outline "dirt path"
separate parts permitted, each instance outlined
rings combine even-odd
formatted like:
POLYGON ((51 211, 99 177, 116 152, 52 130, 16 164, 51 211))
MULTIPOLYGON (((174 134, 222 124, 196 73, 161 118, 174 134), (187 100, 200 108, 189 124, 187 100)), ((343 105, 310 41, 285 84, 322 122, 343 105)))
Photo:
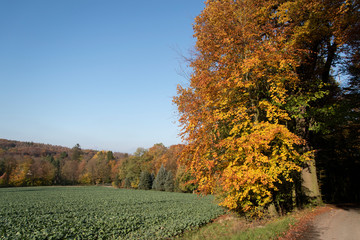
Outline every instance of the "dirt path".
POLYGON ((299 239, 312 240, 360 240, 360 207, 352 205, 343 205, 335 207, 330 211, 324 213, 315 217, 313 220, 308 223, 308 226, 299 239))

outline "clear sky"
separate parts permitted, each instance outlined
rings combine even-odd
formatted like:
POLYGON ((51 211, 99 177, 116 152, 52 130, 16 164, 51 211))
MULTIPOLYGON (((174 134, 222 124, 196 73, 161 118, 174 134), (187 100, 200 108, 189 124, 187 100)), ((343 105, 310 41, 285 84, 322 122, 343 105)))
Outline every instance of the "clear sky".
POLYGON ((172 98, 176 93, 176 85, 187 81, 180 73, 182 68, 186 68, 186 64, 181 58, 179 51, 186 55, 194 46, 192 25, 195 18, 205 6, 203 0, 141 0, 137 1, 107 0, 0 0, 0 138, 23 141, 30 141, 71 147, 78 143, 85 149, 109 150, 132 153, 139 147, 149 148, 156 143, 162 143, 166 146, 180 143, 176 106, 172 104, 172 98))

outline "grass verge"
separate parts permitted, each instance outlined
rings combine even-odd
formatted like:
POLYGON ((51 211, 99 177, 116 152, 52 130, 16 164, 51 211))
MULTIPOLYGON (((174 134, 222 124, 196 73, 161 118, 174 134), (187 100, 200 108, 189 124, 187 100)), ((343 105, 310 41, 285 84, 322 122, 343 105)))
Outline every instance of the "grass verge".
POLYGON ((237 239, 241 240, 250 239, 276 239, 280 237, 286 232, 288 231, 290 227, 296 223, 296 219, 291 216, 288 216, 270 223, 262 227, 258 227, 251 229, 249 229, 234 236, 230 239, 237 239))
POLYGON ((297 222, 297 219, 291 215, 277 218, 278 219, 267 220, 266 222, 262 221, 247 222, 246 220, 230 215, 226 215, 223 219, 219 219, 212 223, 198 229, 184 233, 179 239, 184 240, 195 240, 218 239, 230 240, 261 239, 277 239, 285 234, 289 229, 293 225, 297 222))

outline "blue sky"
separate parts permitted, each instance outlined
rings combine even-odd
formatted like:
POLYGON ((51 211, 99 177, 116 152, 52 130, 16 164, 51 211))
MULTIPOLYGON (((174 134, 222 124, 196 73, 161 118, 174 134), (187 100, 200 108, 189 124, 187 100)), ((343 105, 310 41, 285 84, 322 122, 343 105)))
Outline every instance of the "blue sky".
POLYGON ((103 0, 31 0, 0 0, 0 138, 46 143, 71 147, 78 143, 85 148, 133 153, 138 146, 148 148, 157 143, 163 143, 166 147, 181 142, 177 120, 176 107, 172 103, 172 98, 176 93, 176 85, 187 81, 180 73, 182 68, 186 68, 186 64, 181 58, 179 51, 186 55, 194 46, 192 25, 195 18, 205 6, 202 0, 169 0, 137 1, 103 0))

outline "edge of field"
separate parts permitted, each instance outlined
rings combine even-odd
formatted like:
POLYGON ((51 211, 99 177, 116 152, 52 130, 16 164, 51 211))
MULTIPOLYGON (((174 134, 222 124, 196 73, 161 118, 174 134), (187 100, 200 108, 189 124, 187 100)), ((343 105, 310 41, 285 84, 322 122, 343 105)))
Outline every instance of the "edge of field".
POLYGON ((228 213, 219 217, 212 222, 202 227, 189 231, 188 231, 181 235, 176 237, 175 239, 186 240, 227 239, 271 239, 288 240, 295 239, 301 232, 306 230, 307 223, 312 220, 316 216, 332 209, 327 205, 321 205, 323 206, 312 207, 304 208, 306 209, 297 210, 284 216, 259 220, 248 221, 244 218, 240 217, 233 213, 228 213))

